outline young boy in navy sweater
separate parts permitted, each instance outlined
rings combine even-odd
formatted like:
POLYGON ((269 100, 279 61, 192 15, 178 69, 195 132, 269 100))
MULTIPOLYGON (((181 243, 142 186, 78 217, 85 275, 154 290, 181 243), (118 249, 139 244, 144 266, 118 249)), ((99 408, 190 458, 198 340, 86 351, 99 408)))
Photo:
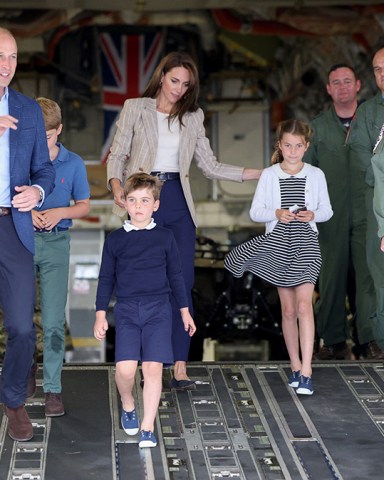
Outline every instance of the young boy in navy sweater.
POLYGON ((106 239, 103 251, 96 301, 96 318, 94 328, 94 336, 100 340, 105 337, 108 327, 106 312, 112 293, 117 297, 114 312, 116 331, 115 358, 116 366, 115 380, 122 400, 122 427, 128 435, 136 435, 139 430, 139 422, 134 404, 133 389, 137 365, 141 361, 144 380, 143 395, 144 413, 141 421, 139 447, 153 447, 158 444, 154 434, 154 424, 162 389, 162 374, 163 364, 173 364, 172 337, 172 311, 169 297, 172 293, 179 306, 185 330, 192 336, 197 329, 189 312, 188 303, 176 242, 171 231, 155 224, 151 214, 159 208, 161 184, 159 179, 144 173, 137 173, 128 178, 125 187, 125 207, 131 220, 125 222, 122 228, 111 233, 106 239))

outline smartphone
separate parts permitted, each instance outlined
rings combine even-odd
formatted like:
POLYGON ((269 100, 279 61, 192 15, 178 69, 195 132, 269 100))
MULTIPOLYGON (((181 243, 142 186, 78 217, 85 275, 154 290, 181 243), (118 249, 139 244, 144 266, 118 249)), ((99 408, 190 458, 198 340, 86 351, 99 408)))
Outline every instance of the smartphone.
POLYGON ((308 210, 307 209, 307 207, 305 206, 301 207, 300 207, 293 211, 292 213, 297 214, 299 212, 308 210))

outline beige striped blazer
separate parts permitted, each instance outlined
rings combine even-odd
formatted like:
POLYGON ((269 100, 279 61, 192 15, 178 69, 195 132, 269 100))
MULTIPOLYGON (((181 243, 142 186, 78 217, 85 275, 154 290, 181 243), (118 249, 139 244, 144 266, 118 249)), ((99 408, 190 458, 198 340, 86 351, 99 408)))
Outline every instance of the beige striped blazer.
MULTIPOLYGON (((138 172, 151 173, 157 153, 158 137, 158 129, 156 107, 156 100, 149 98, 127 99, 116 123, 116 131, 113 142, 107 161, 107 168, 108 188, 110 189, 109 181, 113 178, 119 179, 122 185, 131 174, 138 172)), ((193 220, 196 226, 196 215, 189 180, 189 169, 193 158, 197 164, 207 178, 214 179, 230 180, 241 182, 244 168, 240 167, 219 163, 214 156, 205 133, 203 112, 200 108, 198 111, 186 113, 183 118, 184 127, 181 127, 180 140, 179 164, 181 185, 193 220)), ((115 205, 113 212, 121 216, 125 215, 126 211, 115 205)))

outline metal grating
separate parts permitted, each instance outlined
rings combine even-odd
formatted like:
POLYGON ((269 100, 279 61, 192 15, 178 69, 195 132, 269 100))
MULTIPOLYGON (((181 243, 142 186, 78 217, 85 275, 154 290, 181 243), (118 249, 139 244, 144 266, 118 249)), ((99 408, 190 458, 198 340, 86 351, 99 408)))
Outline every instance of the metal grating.
MULTIPOLYGON (((64 367, 67 416, 56 419, 45 419, 43 399, 39 392, 33 402, 26 405, 33 422, 35 436, 32 442, 20 443, 11 441, 6 435, 7 419, 2 415, 0 429, 0 477, 9 480, 59 480, 69 478, 100 478, 107 480, 124 480, 129 477, 150 480, 211 480, 223 478, 245 480, 284 480, 289 479, 340 480, 358 480, 375 477, 377 471, 384 470, 382 451, 384 444, 384 367, 376 363, 342 362, 338 364, 315 364, 313 373, 315 393, 312 397, 299 397, 287 384, 288 364, 199 363, 190 366, 189 373, 198 383, 195 391, 171 391, 168 387, 171 371, 165 370, 163 381, 164 385, 156 423, 159 446, 153 449, 138 449, 138 436, 128 437, 120 426, 120 401, 114 382, 114 366, 68 366, 64 367), (92 470, 83 474, 83 466, 92 470), (73 452, 68 450, 74 441, 73 452)), ((142 406, 141 371, 136 378, 137 407, 141 416, 142 406)))

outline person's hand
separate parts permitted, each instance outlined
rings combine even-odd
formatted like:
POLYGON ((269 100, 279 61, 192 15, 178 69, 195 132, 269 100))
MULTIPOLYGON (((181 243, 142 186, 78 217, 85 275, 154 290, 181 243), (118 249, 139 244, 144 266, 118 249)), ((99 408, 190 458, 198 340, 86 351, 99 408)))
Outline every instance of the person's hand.
POLYGON ((296 218, 295 214, 294 214, 287 209, 277 209, 275 213, 276 217, 280 222, 284 223, 288 223, 295 219, 296 218))
POLYGON ((243 170, 243 174, 242 178, 244 181, 249 180, 258 180, 260 177, 263 170, 257 169, 246 168, 243 170))
POLYGON ((97 311, 96 313, 96 317, 94 325, 94 337, 98 340, 102 340, 105 338, 107 330, 108 330, 108 323, 106 317, 106 312, 104 311, 97 311))
POLYGON ((111 188, 114 196, 114 200, 115 204, 122 208, 126 207, 125 206, 125 201, 124 190, 121 186, 120 181, 114 178, 110 180, 110 182, 111 188))
POLYGON ((41 216, 43 225, 44 226, 39 228, 44 228, 48 230, 52 230, 62 219, 59 208, 55 208, 53 209, 46 210, 38 212, 42 215, 41 216))
POLYGON ((45 228, 43 222, 43 217, 39 211, 33 209, 32 212, 31 210, 33 226, 38 229, 42 229, 45 228))
POLYGON ((33 186, 27 186, 16 186, 15 189, 19 193, 14 196, 11 203, 13 207, 17 209, 21 212, 26 212, 32 210, 39 203, 40 199, 40 192, 38 188, 33 186))
POLYGON ((381 251, 383 251, 384 253, 384 237, 382 237, 381 240, 380 247, 381 251))
POLYGON ((314 220, 315 215, 313 211, 307 210, 302 210, 304 211, 299 211, 299 212, 295 214, 295 219, 301 222, 309 222, 314 220))
POLYGON ((186 308, 188 307, 180 309, 180 310, 185 331, 191 336, 196 332, 196 327, 188 308, 186 308))
POLYGON ((7 129, 11 129, 16 130, 17 128, 18 119, 15 118, 10 115, 2 115, 4 116, 0 116, 0 137, 2 136, 7 129))

